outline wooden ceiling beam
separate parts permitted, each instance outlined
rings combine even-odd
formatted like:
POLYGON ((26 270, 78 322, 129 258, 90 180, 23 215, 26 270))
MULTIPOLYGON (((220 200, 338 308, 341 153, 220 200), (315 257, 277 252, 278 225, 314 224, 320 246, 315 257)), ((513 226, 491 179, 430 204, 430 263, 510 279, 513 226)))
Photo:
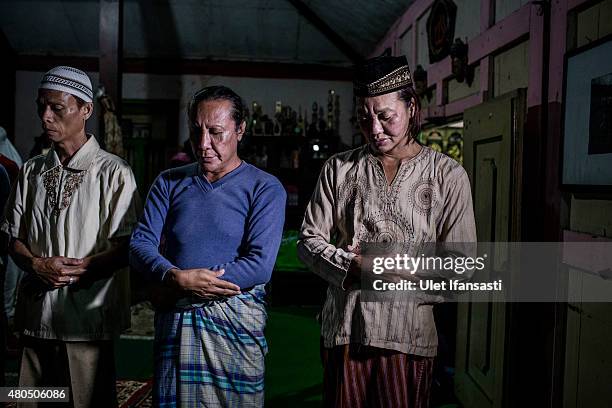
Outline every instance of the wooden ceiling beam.
POLYGON ((72 66, 87 72, 97 72, 99 65, 99 59, 95 57, 89 57, 46 55, 17 55, 16 60, 16 69, 23 71, 34 71, 45 72, 56 66, 63 65, 72 66))
POLYGON ((169 59, 133 59, 126 60, 126 72, 145 72, 155 74, 178 74, 201 75, 212 75, 236 77, 267 78, 292 79, 351 80, 351 68, 330 66, 319 64, 300 64, 268 62, 230 61, 183 59, 179 60, 169 59))
POLYGON ((99 63, 99 83, 104 86, 106 93, 115 104, 116 113, 120 118, 122 94, 122 75, 123 69, 122 65, 123 55, 123 0, 100 0, 99 41, 99 48, 100 52, 99 63))
MULTIPOLYGON (((326 80, 350 81, 353 73, 352 68, 317 64, 299 64, 272 62, 229 61, 188 59, 153 58, 123 58, 123 73, 141 73, 171 75, 213 75, 235 77, 326 80)), ((99 60, 93 57, 73 57, 51 56, 18 55, 16 65, 18 70, 35 71, 43 72, 57 65, 70 65, 91 72, 98 72, 99 60)))
POLYGON ((325 37, 341 51, 354 63, 361 61, 365 58, 350 45, 334 30, 304 3, 303 0, 287 0, 298 12, 303 17, 322 33, 325 37))

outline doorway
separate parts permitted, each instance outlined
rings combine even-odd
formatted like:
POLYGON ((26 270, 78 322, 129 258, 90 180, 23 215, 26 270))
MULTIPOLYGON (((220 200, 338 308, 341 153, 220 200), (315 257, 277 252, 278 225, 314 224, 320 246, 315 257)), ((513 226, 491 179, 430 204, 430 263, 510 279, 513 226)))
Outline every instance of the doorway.
POLYGON ((122 125, 123 141, 127 160, 133 170, 141 197, 145 197, 152 183, 159 173, 169 167, 170 158, 179 150, 178 137, 179 100, 139 100, 125 99, 122 103, 122 125))
MULTIPOLYGON (((434 369, 434 379, 431 392, 432 400, 432 406, 444 406, 452 407, 456 400, 454 393, 455 354, 457 319, 457 303, 450 302, 437 304, 434 308, 434 315, 438 337, 438 353, 436 357, 434 369)), ((421 144, 450 157, 459 163, 463 164, 463 129, 464 125, 463 118, 459 116, 447 118, 441 123, 425 125, 417 137, 421 144)))

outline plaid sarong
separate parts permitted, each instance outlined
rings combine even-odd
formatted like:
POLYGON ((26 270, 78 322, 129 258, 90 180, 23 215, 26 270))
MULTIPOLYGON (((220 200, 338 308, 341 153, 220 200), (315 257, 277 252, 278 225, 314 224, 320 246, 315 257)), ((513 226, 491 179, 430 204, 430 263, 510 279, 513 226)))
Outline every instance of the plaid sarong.
POLYGON ((267 352, 267 345, 264 333, 267 315, 263 300, 264 291, 262 285, 224 301, 208 302, 200 307, 163 313, 157 312, 155 318, 155 340, 154 344, 155 364, 154 405, 160 407, 264 407, 264 357, 267 352))

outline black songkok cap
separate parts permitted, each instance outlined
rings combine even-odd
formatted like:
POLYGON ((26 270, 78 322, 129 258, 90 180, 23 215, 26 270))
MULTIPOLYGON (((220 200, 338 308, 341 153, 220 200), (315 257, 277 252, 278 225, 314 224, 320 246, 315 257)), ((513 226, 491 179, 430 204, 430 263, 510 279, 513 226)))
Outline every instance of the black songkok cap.
POLYGON ((376 96, 396 91, 408 87, 413 86, 412 77, 408 65, 406 57, 404 56, 395 57, 386 55, 382 55, 365 61, 355 66, 354 92, 356 96, 366 97, 371 96, 376 96))

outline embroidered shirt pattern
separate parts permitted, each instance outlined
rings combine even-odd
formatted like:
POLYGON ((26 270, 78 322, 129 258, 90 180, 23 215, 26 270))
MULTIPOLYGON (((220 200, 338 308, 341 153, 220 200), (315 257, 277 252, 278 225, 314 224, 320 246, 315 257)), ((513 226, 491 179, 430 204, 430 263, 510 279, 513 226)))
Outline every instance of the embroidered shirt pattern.
POLYGON ((82 182, 87 172, 86 170, 77 172, 67 171, 68 173, 65 179, 62 193, 61 202, 58 199, 58 193, 62 171, 62 166, 57 166, 43 175, 43 185, 46 191, 50 208, 55 215, 59 215, 59 213, 70 205, 71 198, 82 182))

